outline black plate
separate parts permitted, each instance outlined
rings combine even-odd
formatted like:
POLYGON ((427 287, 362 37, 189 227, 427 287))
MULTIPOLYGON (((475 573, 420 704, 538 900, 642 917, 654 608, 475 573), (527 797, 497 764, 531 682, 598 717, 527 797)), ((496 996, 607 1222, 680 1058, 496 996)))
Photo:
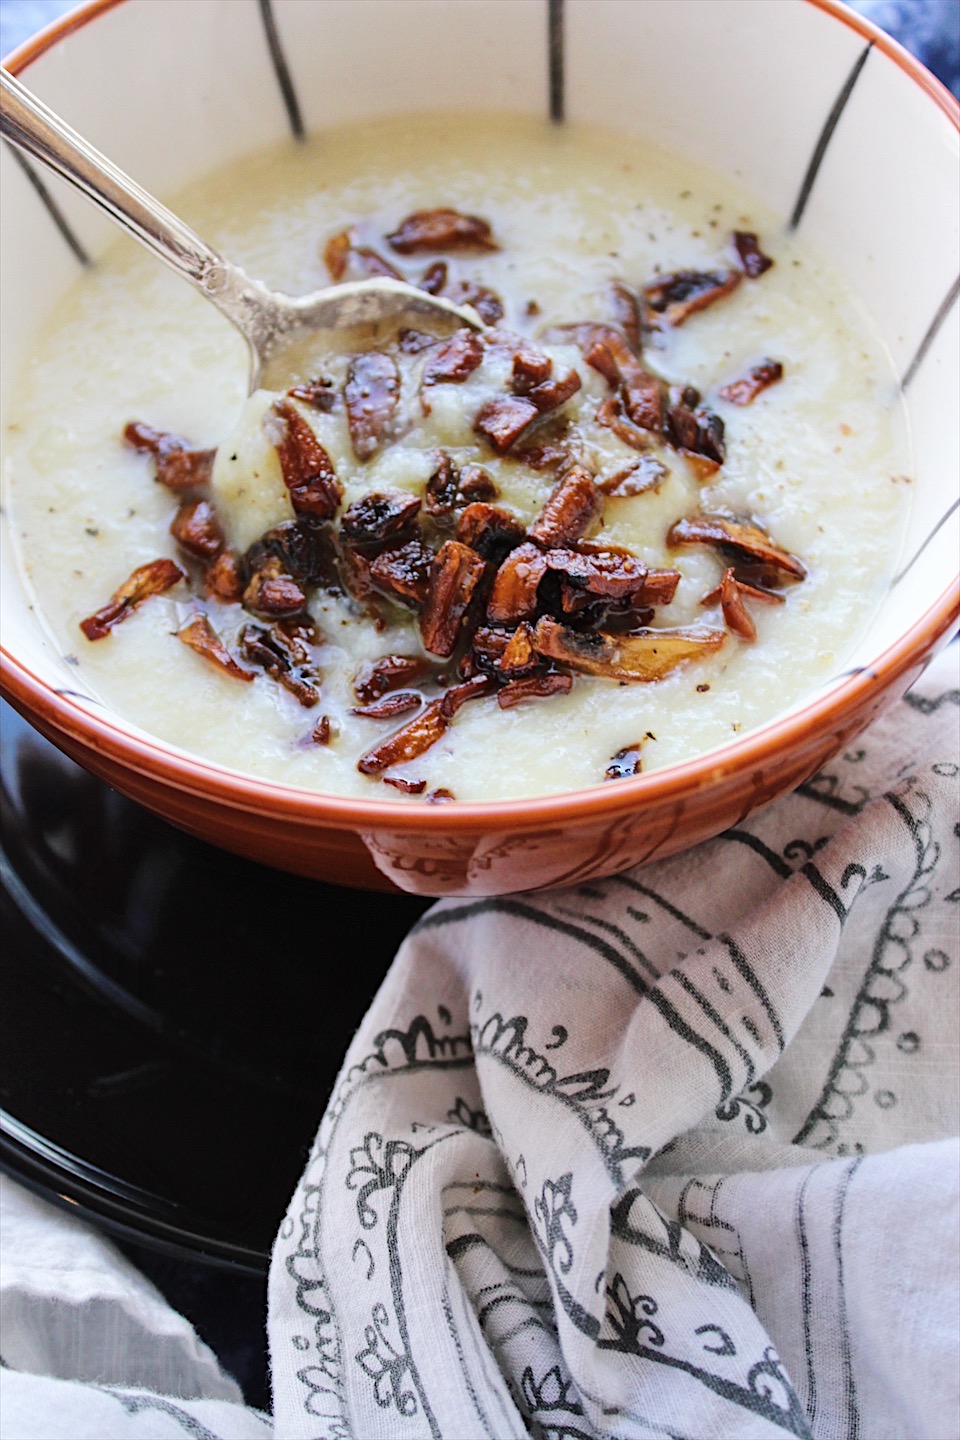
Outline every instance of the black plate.
POLYGON ((349 1041, 404 935, 429 901, 321 885, 248 863, 183 835, 92 778, 2 706, 2 958, 0 1165, 21 1180, 128 1237, 168 1251, 260 1274, 349 1041))

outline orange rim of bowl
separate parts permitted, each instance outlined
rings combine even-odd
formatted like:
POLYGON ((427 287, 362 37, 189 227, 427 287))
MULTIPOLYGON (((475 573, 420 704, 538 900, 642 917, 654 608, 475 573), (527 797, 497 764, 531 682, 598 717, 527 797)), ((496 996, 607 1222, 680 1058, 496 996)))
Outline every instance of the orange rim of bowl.
MULTIPOLYGON (((660 806, 714 785, 750 776, 775 754, 789 752, 830 716, 837 726, 868 704, 871 691, 887 690, 907 669, 922 662, 960 621, 960 573, 919 621, 867 668, 841 680, 825 694, 787 717, 765 723, 741 738, 682 763, 630 779, 551 795, 495 802, 459 802, 453 807, 342 797, 266 780, 194 757, 158 739, 141 739, 110 718, 95 715, 60 694, 0 645, 0 694, 65 734, 92 747, 136 773, 159 780, 170 789, 208 797, 224 807, 312 821, 325 828, 415 831, 428 827, 446 832, 499 827, 528 830, 564 820, 589 820, 630 809, 660 806)), ((899 66, 960 131, 960 105, 941 82, 895 40, 837 0, 803 0, 867 39, 899 66)), ((12 52, 3 65, 18 74, 63 39, 128 0, 91 0, 50 25, 12 52)))

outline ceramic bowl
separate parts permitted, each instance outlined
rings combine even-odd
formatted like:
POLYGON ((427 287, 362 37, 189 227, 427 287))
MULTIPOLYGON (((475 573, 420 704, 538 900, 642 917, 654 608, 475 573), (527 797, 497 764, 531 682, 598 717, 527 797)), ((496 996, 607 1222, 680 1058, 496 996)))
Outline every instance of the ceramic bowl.
MULTIPOLYGON (((901 379, 915 445, 915 497, 899 573, 869 632, 835 677, 790 712, 697 760, 633 779, 539 800, 442 806, 338 798, 271 783, 215 766, 154 739, 74 691, 71 674, 31 615, 4 532, 2 692, 51 740, 106 781, 190 832, 269 864, 340 883, 434 894, 489 896, 581 881, 669 854, 719 832, 759 805, 803 782, 910 685, 957 622, 957 566, 957 105, 940 85, 896 44, 833 0, 684 0, 511 0, 510 4, 476 0, 190 0, 93 0, 8 58, 33 89, 157 194, 170 193, 209 170, 302 128, 309 133, 364 115, 432 106, 521 109, 614 126, 736 175, 841 272, 879 323, 901 379)), ((94 257, 114 238, 107 221, 55 180, 44 202, 11 152, 3 154, 2 378, 7 385, 44 314, 77 275, 70 237, 94 257)))

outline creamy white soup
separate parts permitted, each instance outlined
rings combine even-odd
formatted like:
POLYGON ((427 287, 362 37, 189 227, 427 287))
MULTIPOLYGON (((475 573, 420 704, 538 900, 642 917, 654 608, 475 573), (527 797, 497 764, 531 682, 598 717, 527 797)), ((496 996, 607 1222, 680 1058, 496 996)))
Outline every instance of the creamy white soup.
POLYGON ((686 760, 770 719, 837 673, 877 607, 897 562, 909 493, 910 452, 894 375, 876 330, 851 293, 770 215, 723 178, 593 127, 551 128, 531 118, 430 116, 374 121, 252 157, 175 196, 174 207, 227 255, 272 286, 301 294, 335 280, 389 272, 479 310, 483 333, 415 321, 304 344, 276 361, 248 399, 243 345, 212 307, 124 239, 57 305, 20 378, 4 439, 6 500, 37 611, 86 689, 118 714, 194 754, 269 779, 345 795, 454 803, 547 794, 607 782, 686 760))

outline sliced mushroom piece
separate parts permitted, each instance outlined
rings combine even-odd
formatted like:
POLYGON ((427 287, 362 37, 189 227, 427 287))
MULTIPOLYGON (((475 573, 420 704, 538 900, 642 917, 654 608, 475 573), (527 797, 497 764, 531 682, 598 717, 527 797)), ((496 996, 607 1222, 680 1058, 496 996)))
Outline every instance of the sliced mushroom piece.
POLYGON ((765 531, 748 519, 701 512, 678 520, 667 533, 667 544, 674 547, 696 544, 714 545, 746 561, 773 567, 800 582, 806 577, 807 571, 799 558, 781 549, 765 531))
POLYGON ((387 655, 365 665, 354 679, 354 691, 361 703, 369 703, 378 699, 385 694, 408 685, 431 669, 429 663, 423 656, 387 655))
POLYGON ((140 604, 152 596, 163 593, 182 580, 187 579, 184 572, 172 559, 160 558, 137 568, 115 592, 104 607, 80 622, 80 628, 88 640, 93 641, 103 638, 109 634, 113 627, 128 618, 140 604))
POLYGON ((191 499, 181 504, 170 526, 170 532, 185 551, 199 559, 210 560, 216 557, 224 543, 224 535, 213 506, 206 499, 191 499))
POLYGON ((336 283, 348 278, 388 277, 399 280, 404 278, 400 272, 371 247, 357 244, 355 230, 346 230, 332 237, 327 243, 324 250, 324 261, 332 278, 336 283))
POLYGON ((596 418, 597 423, 609 429, 625 444, 638 451, 646 451, 650 445, 651 437, 650 433, 636 425, 625 416, 623 410, 623 398, 620 393, 606 397, 597 407, 596 418))
POLYGON ((752 367, 743 375, 721 387, 718 391, 719 395, 731 403, 741 407, 749 405, 763 391, 783 378, 783 365, 779 362, 769 359, 765 359, 752 367))
POLYGON ((568 674, 554 672, 548 674, 513 680, 508 683, 499 690, 497 696, 498 706, 502 709, 509 709, 526 700, 546 698, 559 693, 568 693, 572 687, 572 677, 568 674))
POLYGON ((183 438, 171 433, 159 431, 139 422, 131 422, 124 428, 123 437, 126 444, 141 453, 147 453, 155 457, 155 479, 173 492, 205 487, 211 478, 216 451, 197 449, 183 438))
POLYGON ((668 468, 652 454, 645 454, 641 458, 611 475, 596 481, 598 491, 611 498, 631 498, 647 492, 657 493, 670 472, 668 468))
POLYGON ((428 592, 420 617, 421 636, 426 651, 447 658, 455 649, 461 625, 487 568, 484 560, 468 547, 455 540, 447 540, 433 559, 428 592))
POLYGON ((456 531, 457 540, 474 550, 486 560, 498 566, 509 552, 523 542, 525 534, 522 524, 506 510, 488 503, 478 502, 467 505, 459 515, 456 531))
POLYGON ((713 473, 726 459, 724 422, 720 417, 703 405, 693 409, 682 402, 671 407, 667 413, 665 429, 667 438, 685 458, 700 457, 709 462, 709 472, 713 473))
POLYGON ((335 577, 331 537, 327 527, 314 521, 310 516, 302 516, 294 520, 284 522, 266 532, 248 550, 245 557, 247 571, 252 572, 259 568, 267 556, 276 556, 281 562, 283 571, 302 584, 330 584, 335 577))
POLYGON ((474 430, 500 454, 505 454, 540 414, 537 405, 529 398, 510 395, 499 395, 487 400, 477 416, 474 424, 474 430))
POLYGON ((611 304, 615 322, 624 335, 634 354, 639 355, 642 342, 642 313, 638 295, 631 287, 621 280, 614 280, 610 287, 611 304))
POLYGON ((225 548, 207 567, 204 576, 204 588, 207 595, 223 603, 239 603, 242 597, 244 585, 240 563, 234 552, 225 548))
POLYGON ((352 714, 366 718, 379 720, 396 718, 419 708, 423 702, 421 697, 417 692, 398 691, 386 695, 370 703, 353 708, 352 714))
POLYGON ((441 712, 447 720, 452 719, 467 701, 484 697, 494 691, 496 682, 491 675, 479 674, 462 683, 450 687, 441 699, 441 712))
POLYGON ((306 607, 307 597, 300 585, 286 572, 279 556, 267 554, 258 568, 254 570, 243 593, 243 605, 250 611, 271 618, 280 618, 300 614, 306 607))
POLYGON ((450 723, 442 711, 443 699, 438 699, 429 705, 403 727, 364 754, 357 763, 357 769, 364 775, 374 775, 393 766, 417 758, 441 738, 450 723))
POLYGON ((464 327, 432 350, 425 363, 420 386, 420 402, 424 415, 432 411, 424 391, 438 384, 462 384, 479 367, 483 359, 483 344, 478 334, 464 327))
POLYGON ((444 287, 444 296, 456 305, 471 305, 486 326, 496 326, 505 314, 503 302, 495 292, 484 285, 467 280, 460 280, 444 287))
POLYGON ((427 598, 434 551, 417 538, 412 538, 403 545, 384 551, 373 560, 370 566, 370 580, 381 590, 404 605, 421 606, 427 598))
POLYGON ((593 631, 575 631, 548 617, 542 617, 535 628, 535 646, 540 655, 583 673, 630 683, 657 681, 687 661, 703 658, 717 651, 725 642, 725 632, 704 627, 649 629, 622 635, 593 631))
POLYGON ((568 545, 579 539, 602 511, 602 500, 592 476, 582 465, 574 464, 560 478, 529 530, 530 538, 545 547, 568 545))
POLYGON ((308 515, 320 521, 332 518, 342 499, 342 488, 329 455, 305 419, 289 401, 279 399, 269 408, 264 419, 264 431, 277 452, 284 483, 289 491, 292 507, 297 514, 308 515))
POLYGON ((349 363, 344 389, 344 397, 352 446, 356 457, 362 461, 369 460, 376 451, 388 431, 400 398, 400 379, 396 364, 392 357, 377 351, 369 351, 356 356, 349 363))
POLYGON ((656 278, 646 285, 643 292, 648 311, 656 321, 675 328, 682 325, 691 315, 708 307, 732 293, 741 282, 743 276, 740 270, 722 270, 707 272, 684 270, 656 278))
POLYGON ((343 539, 352 545, 376 545, 399 537, 412 527, 421 506, 420 498, 407 491, 391 490, 371 491, 354 501, 343 514, 340 524, 340 532, 343 539))
POLYGON ((547 561, 542 549, 527 541, 510 552, 497 571, 487 606, 487 619, 494 624, 516 624, 523 620, 532 618, 536 612, 539 585, 547 571, 547 561))
POLYGON ((757 233, 734 231, 731 238, 743 271, 750 278, 755 279, 771 268, 774 262, 761 250, 757 233))
POLYGON ((286 628, 281 624, 274 624, 268 629, 252 624, 245 625, 240 633, 239 640, 241 652, 249 662, 258 665, 278 683, 292 694, 304 708, 312 708, 319 700, 319 678, 309 663, 309 654, 302 629, 286 628))
POLYGON ((177 638, 204 659, 231 677, 244 682, 251 682, 255 678, 253 672, 244 669, 230 653, 206 616, 202 614, 196 614, 177 631, 177 638))
POLYGON ((490 223, 478 216, 466 215, 448 207, 439 207, 435 209, 417 211, 406 217, 394 232, 386 237, 391 246, 401 254, 467 249, 493 251, 499 248, 493 237, 490 223))
POLYGON ((592 597, 620 601, 631 599, 644 588, 648 572, 646 565, 633 555, 598 551, 585 554, 573 550, 556 548, 548 551, 545 558, 549 569, 559 574, 571 585, 592 597))
POLYGON ((383 775, 382 782, 406 794, 415 795, 422 794, 426 787, 426 780, 422 779, 416 780, 400 776, 383 775))
POLYGON ((501 655, 498 668, 502 675, 511 678, 523 676, 540 665, 540 658, 535 649, 533 641, 534 636, 533 627, 527 622, 521 622, 510 638, 501 655))
POLYGON ((516 395, 525 395, 548 380, 552 374, 553 362, 550 357, 527 342, 521 342, 514 353, 512 366, 511 387, 516 395))

